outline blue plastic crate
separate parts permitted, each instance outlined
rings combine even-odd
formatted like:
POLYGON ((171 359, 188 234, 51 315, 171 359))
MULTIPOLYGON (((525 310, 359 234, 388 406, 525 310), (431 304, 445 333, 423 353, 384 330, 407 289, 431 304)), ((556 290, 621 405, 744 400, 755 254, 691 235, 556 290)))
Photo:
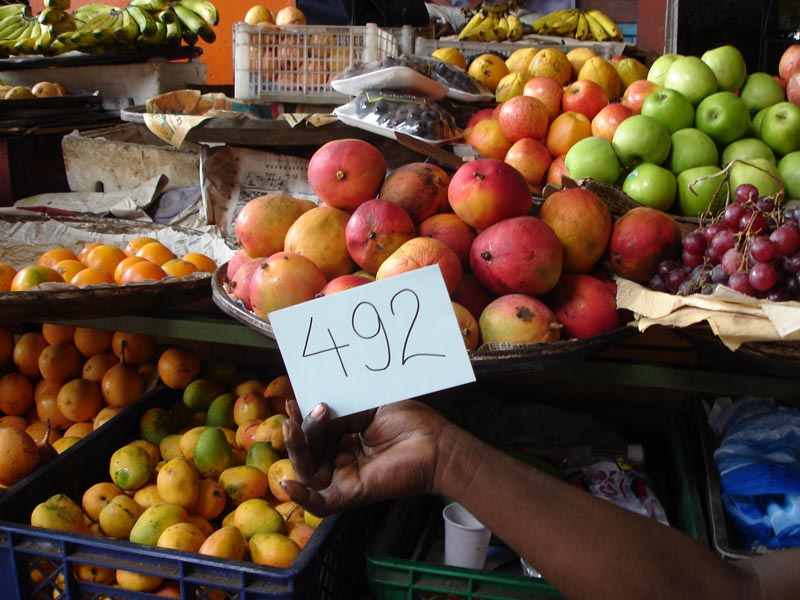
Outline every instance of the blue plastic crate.
POLYGON ((638 27, 636 22, 627 22, 623 23, 617 23, 618 28, 619 28, 623 35, 623 40, 628 44, 635 45, 637 41, 637 33, 638 27))
POLYGON ((160 390, 144 396, 105 425, 11 488, 0 497, 0 580, 3 586, 3 600, 123 598, 129 599, 158 598, 153 594, 129 591, 116 587, 80 581, 73 574, 73 565, 83 563, 156 575, 180 584, 183 598, 216 600, 319 599, 357 597, 355 589, 363 579, 358 565, 352 561, 350 552, 365 540, 366 530, 357 511, 325 518, 291 566, 285 569, 266 567, 247 561, 235 561, 106 538, 31 527, 28 523, 31 512, 36 505, 55 493, 65 493, 79 504, 84 490, 96 482, 108 480, 108 466, 111 454, 124 443, 139 437, 139 419, 146 409, 157 406, 168 408, 181 396, 174 390, 160 390))

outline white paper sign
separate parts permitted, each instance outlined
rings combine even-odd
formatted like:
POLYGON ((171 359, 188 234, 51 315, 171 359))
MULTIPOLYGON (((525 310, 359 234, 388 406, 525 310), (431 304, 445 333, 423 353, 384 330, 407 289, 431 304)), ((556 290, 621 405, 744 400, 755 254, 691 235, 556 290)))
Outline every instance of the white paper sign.
POLYGON ((439 267, 430 266, 270 313, 269 318, 302 414, 306 415, 320 402, 328 403, 334 416, 343 416, 379 406, 475 381, 475 375, 439 267))

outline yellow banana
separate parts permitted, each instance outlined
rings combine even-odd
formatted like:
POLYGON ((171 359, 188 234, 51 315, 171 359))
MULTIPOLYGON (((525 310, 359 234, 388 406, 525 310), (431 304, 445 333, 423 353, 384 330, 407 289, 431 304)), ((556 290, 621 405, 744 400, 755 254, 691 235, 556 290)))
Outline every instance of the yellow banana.
POLYGON ((587 22, 592 38, 597 41, 602 42, 611 38, 603 27, 589 11, 585 13, 587 22))
POLYGON ((508 38, 509 28, 507 17, 503 16, 500 16, 497 21, 496 25, 493 29, 493 33, 496 39, 500 41, 504 41, 508 38))
POLYGON ((487 13, 480 10, 474 14, 460 32, 458 36, 458 40, 470 40, 472 37, 477 35, 477 31, 482 23, 487 17, 487 13))
POLYGON ((579 18, 577 11, 571 12, 562 19, 552 24, 551 28, 553 32, 559 35, 564 35, 575 31, 579 18))
POLYGON ((523 34, 523 25, 518 16, 512 13, 510 13, 506 16, 509 28, 508 40, 513 41, 517 41, 521 39, 523 34))
POLYGON ((598 9, 592 9, 586 12, 593 17, 604 29, 610 39, 621 41, 623 38, 623 34, 614 21, 604 13, 598 9))
POLYGON ((195 13, 198 15, 210 25, 217 25, 219 21, 219 15, 216 6, 208 0, 178 0, 178 4, 195 13))
POLYGON ((494 31, 499 17, 498 13, 489 13, 487 19, 485 19, 477 33, 480 41, 486 42, 495 41, 496 39, 494 31))

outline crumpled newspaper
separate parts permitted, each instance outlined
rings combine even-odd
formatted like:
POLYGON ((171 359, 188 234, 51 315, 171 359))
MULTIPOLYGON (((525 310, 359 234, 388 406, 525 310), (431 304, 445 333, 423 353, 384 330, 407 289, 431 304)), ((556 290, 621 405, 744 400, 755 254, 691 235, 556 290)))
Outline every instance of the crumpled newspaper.
POLYGON ((695 294, 688 296, 680 296, 654 291, 627 279, 617 278, 617 308, 633 311, 638 331, 644 331, 654 325, 673 327, 688 327, 705 321, 726 347, 734 351, 746 342, 763 342, 800 341, 800 302, 793 301, 781 302, 771 302, 744 295, 724 286, 718 286, 712 295, 695 294))

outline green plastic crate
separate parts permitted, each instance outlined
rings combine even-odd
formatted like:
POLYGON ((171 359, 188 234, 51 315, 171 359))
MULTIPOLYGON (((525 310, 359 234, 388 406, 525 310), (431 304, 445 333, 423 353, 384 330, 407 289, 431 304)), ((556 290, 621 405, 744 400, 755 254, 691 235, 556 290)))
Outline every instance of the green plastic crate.
MULTIPOLYGON (((395 501, 369 544, 366 555, 367 579, 376 598, 381 600, 533 600, 564 597, 546 581, 524 576, 515 553, 498 570, 475 570, 448 566, 427 560, 441 545, 443 526, 441 515, 442 501, 438 497, 422 496, 395 501)), ((646 471, 654 482, 655 492, 664 507, 671 524, 707 546, 706 522, 691 452, 692 444, 685 415, 668 411, 594 406, 589 412, 598 417, 611 419, 618 430, 629 442, 641 442, 645 449, 646 471)), ((492 545, 487 558, 487 566, 491 566, 493 549, 499 548, 492 545)))

